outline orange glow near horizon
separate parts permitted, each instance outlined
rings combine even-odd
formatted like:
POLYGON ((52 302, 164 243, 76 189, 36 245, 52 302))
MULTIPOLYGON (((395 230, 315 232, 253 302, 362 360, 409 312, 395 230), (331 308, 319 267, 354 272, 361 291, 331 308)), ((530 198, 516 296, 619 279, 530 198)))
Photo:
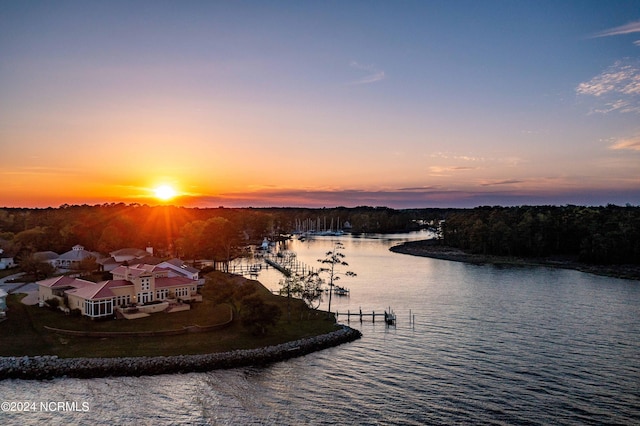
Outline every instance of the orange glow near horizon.
MULTIPOLYGON (((21 174, 22 180, 9 180, 7 185, 0 190, 0 207, 58 207, 62 205, 94 205, 115 203, 157 205, 172 205, 184 207, 324 207, 369 205, 373 206, 406 207, 437 206, 441 207, 498 204, 556 203, 591 204, 589 196, 610 193, 605 182, 579 182, 569 177, 550 177, 545 179, 523 178, 506 179, 499 175, 480 178, 474 175, 476 170, 447 170, 452 176, 430 176, 431 185, 419 185, 419 182, 389 181, 386 186, 344 185, 331 184, 317 185, 285 185, 302 174, 297 170, 288 169, 284 177, 276 173, 260 174, 261 169, 244 169, 245 174, 232 173, 220 168, 213 170, 209 175, 201 169, 181 170, 166 168, 151 177, 149 168, 145 176, 138 170, 128 171, 114 168, 92 174, 89 170, 69 170, 67 174, 53 169, 21 174), (464 174, 465 179, 456 179, 455 173, 464 174), (577 194, 570 198, 562 194, 577 194)), ((612 179, 617 187, 626 188, 633 182, 612 179)), ((622 193, 622 205, 627 197, 622 193)))

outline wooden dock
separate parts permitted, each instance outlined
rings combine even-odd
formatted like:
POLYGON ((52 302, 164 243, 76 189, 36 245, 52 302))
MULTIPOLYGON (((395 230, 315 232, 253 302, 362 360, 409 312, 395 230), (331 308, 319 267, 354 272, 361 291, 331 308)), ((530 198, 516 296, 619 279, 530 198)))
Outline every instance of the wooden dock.
POLYGON ((248 265, 233 265, 230 269, 231 273, 245 276, 249 276, 253 277, 258 275, 266 265, 259 263, 248 265))
POLYGON ((347 321, 349 322, 352 316, 358 318, 359 318, 360 322, 363 322, 363 319, 371 318, 373 323, 375 323, 377 317, 383 317, 384 322, 389 325, 395 325, 396 319, 395 315, 391 309, 382 313, 376 313, 374 310, 370 313, 363 313, 361 309, 357 312, 353 312, 349 311, 349 310, 345 313, 336 312, 336 319, 338 319, 340 315, 347 316, 347 321))
POLYGON ((266 264, 277 269, 286 276, 295 275, 304 276, 313 274, 318 272, 316 270, 303 262, 297 259, 297 256, 293 253, 290 252, 285 254, 280 253, 276 255, 269 254, 264 256, 264 260, 266 264))
POLYGON ((230 266, 229 272, 253 278, 257 278, 261 271, 271 268, 275 268, 285 276, 295 276, 304 277, 310 275, 317 274, 318 270, 297 259, 297 255, 293 252, 289 251, 284 251, 273 254, 268 252, 252 258, 253 263, 235 263, 230 266))

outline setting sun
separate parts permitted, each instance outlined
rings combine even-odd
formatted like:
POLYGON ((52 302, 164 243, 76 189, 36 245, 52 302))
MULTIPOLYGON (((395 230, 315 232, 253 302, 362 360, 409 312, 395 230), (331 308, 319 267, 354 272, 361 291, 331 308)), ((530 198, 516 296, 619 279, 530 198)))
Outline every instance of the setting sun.
POLYGON ((174 188, 168 185, 163 185, 159 186, 154 189, 155 197, 163 201, 166 201, 171 199, 175 197, 176 196, 176 192, 174 188))

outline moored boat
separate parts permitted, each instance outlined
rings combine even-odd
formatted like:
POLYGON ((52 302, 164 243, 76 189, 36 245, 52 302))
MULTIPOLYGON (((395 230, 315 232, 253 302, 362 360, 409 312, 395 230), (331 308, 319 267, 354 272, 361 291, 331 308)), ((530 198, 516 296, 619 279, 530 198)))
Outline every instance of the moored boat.
POLYGON ((348 291, 350 290, 343 287, 337 286, 335 286, 334 289, 334 294, 340 296, 348 296, 350 291, 348 291))

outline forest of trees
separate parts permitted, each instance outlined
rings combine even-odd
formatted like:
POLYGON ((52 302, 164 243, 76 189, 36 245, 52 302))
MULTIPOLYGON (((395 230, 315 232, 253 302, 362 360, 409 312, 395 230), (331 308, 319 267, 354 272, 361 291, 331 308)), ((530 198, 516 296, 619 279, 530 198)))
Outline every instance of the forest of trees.
POLYGON ((572 256, 588 263, 640 263, 640 207, 611 205, 604 207, 558 206, 482 207, 471 209, 409 209, 397 210, 385 207, 325 208, 318 209, 296 208, 192 208, 114 203, 101 205, 64 205, 58 208, 33 209, 21 208, 0 208, 0 246, 7 255, 15 257, 17 261, 37 251, 52 251, 62 254, 78 243, 88 250, 104 253, 127 247, 144 248, 151 245, 158 256, 179 257, 184 259, 207 258, 224 264, 241 253, 241 247, 293 232, 302 221, 326 224, 350 223, 352 232, 407 232, 444 220, 441 237, 445 244, 477 253, 520 256, 572 256))
POLYGON ((623 207, 611 205, 604 207, 569 206, 482 207, 454 212, 447 215, 442 227, 442 241, 446 245, 481 254, 533 257, 572 257, 582 262, 600 264, 640 264, 640 207, 629 206, 623 207))
POLYGON ((0 208, 0 248, 18 261, 35 252, 52 251, 61 254, 80 244, 88 250, 105 254, 126 247, 144 248, 151 245, 157 255, 188 259, 207 258, 221 263, 223 270, 226 263, 240 254, 240 249, 250 243, 260 243, 264 237, 277 239, 279 235, 294 232, 296 224, 308 219, 317 222, 327 223, 350 222, 353 232, 382 232, 405 231, 417 228, 416 219, 421 218, 422 213, 375 207, 320 209, 286 208, 235 209, 227 208, 214 208, 206 209, 116 203, 100 205, 64 205, 58 208, 31 209, 27 208, 0 208))

